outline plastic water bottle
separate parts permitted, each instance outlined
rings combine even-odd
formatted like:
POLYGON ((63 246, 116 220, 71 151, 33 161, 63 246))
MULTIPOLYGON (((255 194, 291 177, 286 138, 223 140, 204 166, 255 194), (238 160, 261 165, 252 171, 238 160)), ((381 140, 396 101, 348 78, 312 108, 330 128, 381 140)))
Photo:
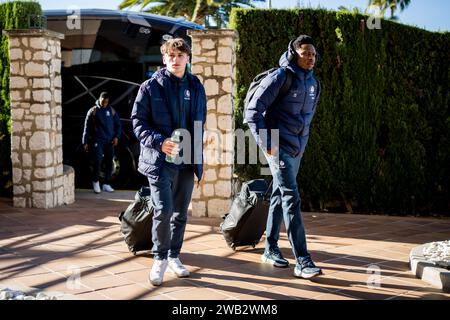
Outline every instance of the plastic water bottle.
MULTIPOLYGON (((175 130, 171 137, 171 141, 176 143, 180 143, 181 141, 181 132, 177 130, 175 130)), ((176 156, 172 156, 166 155, 166 161, 170 163, 174 163, 177 157, 177 154, 176 156)))

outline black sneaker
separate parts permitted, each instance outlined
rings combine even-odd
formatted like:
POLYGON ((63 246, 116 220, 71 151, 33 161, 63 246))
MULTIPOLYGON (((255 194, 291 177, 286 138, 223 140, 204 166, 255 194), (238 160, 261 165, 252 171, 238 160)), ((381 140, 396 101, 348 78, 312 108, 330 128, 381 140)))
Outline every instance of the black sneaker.
POLYGON ((280 250, 278 248, 276 249, 271 250, 267 251, 267 249, 261 257, 262 262, 271 264, 276 267, 288 267, 289 263, 288 260, 284 259, 280 250))
POLYGON ((294 276, 300 278, 306 279, 310 279, 317 276, 322 274, 322 270, 315 265, 313 261, 309 258, 301 262, 297 262, 296 266, 294 270, 294 276))

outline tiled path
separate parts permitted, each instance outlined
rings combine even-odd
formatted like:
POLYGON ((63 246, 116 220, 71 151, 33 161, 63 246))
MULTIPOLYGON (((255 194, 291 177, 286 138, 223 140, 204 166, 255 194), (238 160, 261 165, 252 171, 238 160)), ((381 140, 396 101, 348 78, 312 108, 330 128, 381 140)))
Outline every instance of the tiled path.
MULTIPOLYGON (((134 256, 128 252, 120 234, 117 214, 125 208, 134 196, 134 192, 117 192, 111 195, 94 195, 89 191, 77 190, 75 204, 61 208, 49 210, 13 208, 10 199, 0 199, 0 286, 36 287, 48 291, 64 292, 80 299, 304 299, 450 299, 450 294, 445 294, 413 276, 408 269, 408 256, 411 248, 426 242, 450 239, 450 219, 415 218, 317 213, 304 213, 309 248, 315 261, 324 271, 324 275, 311 281, 293 278, 293 268, 279 269, 260 263, 262 243, 255 248, 243 248, 235 252, 228 248, 218 229, 220 219, 189 218, 181 259, 189 268, 192 273, 190 278, 178 279, 167 273, 162 287, 154 288, 148 282, 147 277, 152 261, 151 255, 134 256)), ((285 255, 293 264, 293 257, 284 232, 279 243, 285 255)))

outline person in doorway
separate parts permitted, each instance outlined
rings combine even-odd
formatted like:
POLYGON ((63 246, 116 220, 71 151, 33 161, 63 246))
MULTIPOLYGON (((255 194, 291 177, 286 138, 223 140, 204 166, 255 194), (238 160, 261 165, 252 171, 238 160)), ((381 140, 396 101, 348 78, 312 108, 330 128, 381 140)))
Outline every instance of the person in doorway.
POLYGON ((86 116, 82 140, 84 151, 91 154, 93 159, 93 189, 95 193, 101 193, 101 190, 107 192, 115 192, 110 183, 112 172, 112 163, 114 155, 114 148, 118 145, 121 134, 121 124, 119 116, 115 110, 109 103, 109 94, 103 91, 93 107, 89 109, 86 116), (102 161, 104 161, 105 167, 105 172, 104 183, 101 189, 99 180, 102 161))

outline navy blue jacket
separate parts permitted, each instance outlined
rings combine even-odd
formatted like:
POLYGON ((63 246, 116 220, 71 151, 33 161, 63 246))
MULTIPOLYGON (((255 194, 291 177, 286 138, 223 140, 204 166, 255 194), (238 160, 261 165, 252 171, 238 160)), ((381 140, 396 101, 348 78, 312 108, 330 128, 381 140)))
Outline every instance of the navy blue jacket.
POLYGON ((270 129, 279 129, 280 148, 293 156, 303 156, 309 137, 309 129, 319 100, 320 92, 320 83, 315 77, 312 71, 306 71, 298 67, 295 61, 290 62, 287 58, 287 51, 280 58, 280 68, 264 78, 249 104, 244 116, 252 133, 260 147, 264 150, 271 148, 270 141, 270 129), (286 95, 282 98, 275 101, 282 86, 286 78, 286 70, 283 68, 289 69, 294 74, 291 87, 286 95), (264 136, 259 134, 261 129, 267 129, 267 139, 263 139, 264 136))
MULTIPOLYGON (((165 155, 161 149, 162 144, 166 138, 170 138, 174 130, 178 129, 179 119, 179 110, 177 110, 177 102, 178 94, 168 71, 164 68, 153 74, 152 78, 146 81, 141 85, 133 107, 131 116, 134 132, 137 138, 140 142, 140 154, 138 167, 138 171, 144 175, 155 181, 159 178, 160 171, 165 161, 165 155)), ((200 182, 203 171, 203 130, 206 119, 206 97, 204 88, 197 77, 189 73, 186 74, 189 83, 191 107, 190 119, 190 123, 187 128, 191 133, 191 144, 194 163, 194 172, 200 182)))
POLYGON ((119 116, 115 110, 109 105, 105 108, 101 107, 97 99, 95 106, 88 111, 85 119, 84 132, 83 130, 82 142, 83 144, 94 143, 111 143, 114 137, 120 139, 122 130, 121 129, 121 124, 119 116))

